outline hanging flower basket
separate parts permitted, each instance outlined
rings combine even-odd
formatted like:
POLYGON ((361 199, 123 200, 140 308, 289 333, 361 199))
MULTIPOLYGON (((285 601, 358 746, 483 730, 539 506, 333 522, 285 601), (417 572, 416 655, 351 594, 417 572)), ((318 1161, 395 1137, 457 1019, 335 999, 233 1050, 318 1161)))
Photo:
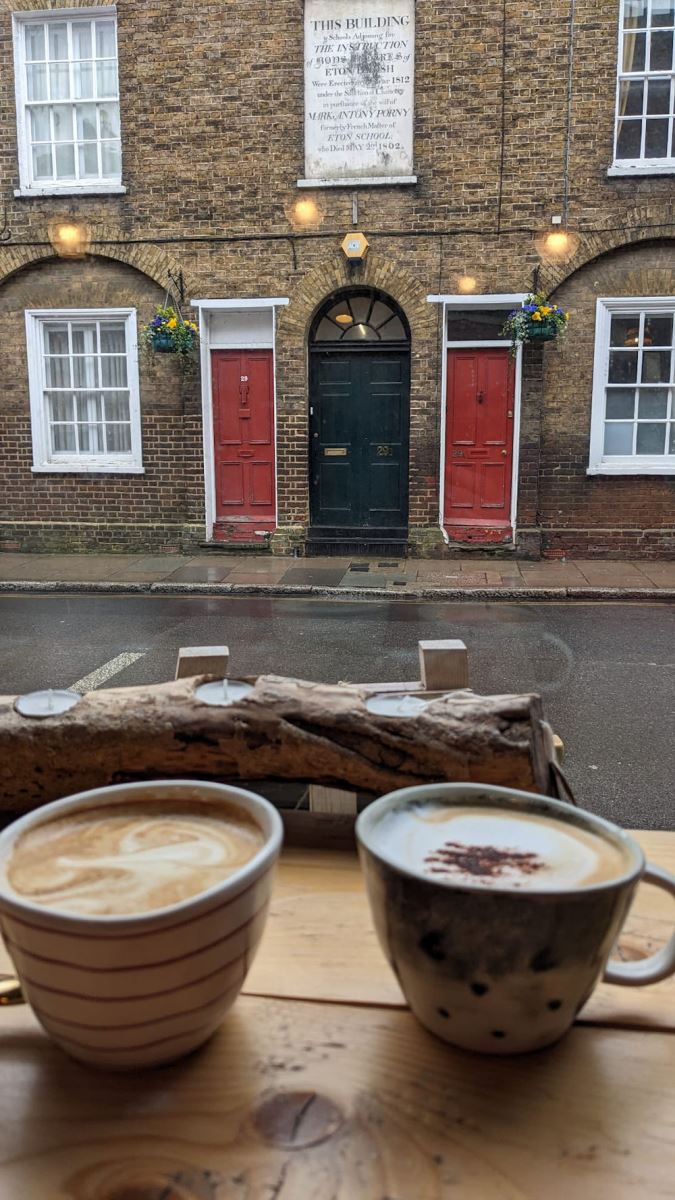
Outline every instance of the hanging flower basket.
POLYGON ((198 340, 198 328, 195 323, 184 319, 172 306, 167 307, 158 307, 152 320, 141 329, 141 338, 148 351, 160 353, 169 353, 178 355, 185 361, 191 354, 198 340))
POLYGON ((528 342, 554 341, 565 335, 570 314, 559 307, 549 303, 543 294, 529 294, 520 308, 513 310, 509 315, 501 331, 502 336, 507 337, 512 341, 512 353, 516 353, 518 345, 528 342))

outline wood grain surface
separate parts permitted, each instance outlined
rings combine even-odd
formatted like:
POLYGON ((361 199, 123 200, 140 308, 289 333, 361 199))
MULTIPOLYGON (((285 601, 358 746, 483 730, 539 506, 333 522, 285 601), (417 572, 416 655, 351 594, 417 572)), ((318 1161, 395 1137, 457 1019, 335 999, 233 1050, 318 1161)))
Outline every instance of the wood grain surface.
POLYGON ((496 783, 529 791, 556 792, 549 765, 552 751, 542 717, 541 699, 534 695, 479 696, 464 690, 430 699, 427 710, 412 718, 371 714, 359 687, 337 687, 262 675, 247 698, 226 708, 202 704, 193 694, 203 677, 150 686, 92 691, 66 713, 42 720, 23 717, 14 710, 15 697, 0 697, 0 809, 13 812, 26 811, 59 797, 116 782, 138 779, 179 778, 297 780, 379 794, 420 782, 454 780, 496 783))
POLYGON ((0 1194, 4 1200, 386 1200, 590 1200, 639 1200, 673 1196, 672 1147, 675 1141, 675 1037, 657 1033, 577 1028, 554 1048, 513 1059, 487 1059, 451 1049, 423 1030, 408 1012, 241 997, 208 1047, 170 1068, 128 1076, 96 1073, 68 1060, 39 1033, 28 1011, 14 1012, 2 1040, 3 1086, 0 1092, 0 1194))

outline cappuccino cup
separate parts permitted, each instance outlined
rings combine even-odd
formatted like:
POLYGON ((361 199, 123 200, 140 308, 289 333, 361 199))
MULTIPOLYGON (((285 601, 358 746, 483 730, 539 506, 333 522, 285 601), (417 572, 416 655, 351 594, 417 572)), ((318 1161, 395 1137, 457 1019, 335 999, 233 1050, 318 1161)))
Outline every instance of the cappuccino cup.
POLYGON ((72 1057, 101 1068, 122 1069, 154 1066, 182 1057, 210 1038, 241 990, 264 929, 274 870, 283 840, 279 813, 265 799, 242 789, 205 782, 172 780, 134 783, 96 789, 51 803, 15 822, 0 834, 0 927, 25 997, 48 1035, 72 1057))
POLYGON ((355 829, 377 936, 411 1009, 422 1024, 445 1041, 472 1051, 504 1055, 536 1050, 555 1042, 567 1031, 599 981, 633 986, 655 983, 675 972, 675 934, 667 946, 642 962, 608 962, 640 879, 675 894, 675 877, 646 863, 640 846, 620 828, 587 812, 549 798, 506 788, 465 784, 439 784, 403 789, 380 798, 361 812, 355 829))

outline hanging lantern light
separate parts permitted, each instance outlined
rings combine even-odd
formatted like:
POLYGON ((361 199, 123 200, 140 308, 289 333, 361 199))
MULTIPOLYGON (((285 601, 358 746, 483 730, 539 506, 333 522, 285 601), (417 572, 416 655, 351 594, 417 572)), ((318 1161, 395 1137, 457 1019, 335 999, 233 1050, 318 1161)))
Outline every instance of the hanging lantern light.
POLYGON ((579 235, 575 232, 559 223, 554 223, 535 238, 535 246, 540 257, 545 262, 562 264, 571 260, 576 253, 579 243, 579 235))
POLYGON ((70 217, 53 218, 48 224, 48 236, 55 253, 60 257, 74 259, 84 259, 88 252, 91 240, 91 232, 87 223, 70 217))

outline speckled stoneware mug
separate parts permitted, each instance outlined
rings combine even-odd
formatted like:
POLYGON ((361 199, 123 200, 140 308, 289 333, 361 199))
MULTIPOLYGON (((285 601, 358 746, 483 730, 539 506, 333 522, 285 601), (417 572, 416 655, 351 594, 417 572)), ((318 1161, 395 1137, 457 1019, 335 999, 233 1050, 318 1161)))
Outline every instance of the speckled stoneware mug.
POLYGON ((600 980, 632 986, 653 983, 675 973, 675 934, 664 948, 644 961, 607 964, 640 879, 675 893, 675 877, 646 863, 639 845, 618 827, 587 812, 548 798, 504 788, 459 784, 440 784, 403 789, 380 798, 361 813, 355 830, 377 935, 412 1010, 423 1025, 446 1041, 477 1052, 499 1054, 520 1053, 541 1048, 561 1038, 600 980), (535 848, 552 844, 569 875, 565 886, 549 886, 554 876, 535 848), (453 836, 456 829, 495 829, 494 816, 502 832, 497 847, 481 833, 479 846, 465 844, 453 836), (511 836, 502 831, 526 825, 535 829, 529 850, 505 849, 511 836), (604 864, 599 881, 576 865, 597 850, 604 864), (443 841, 443 830, 451 829, 454 840, 443 841), (483 814, 477 827, 472 815, 483 814))

